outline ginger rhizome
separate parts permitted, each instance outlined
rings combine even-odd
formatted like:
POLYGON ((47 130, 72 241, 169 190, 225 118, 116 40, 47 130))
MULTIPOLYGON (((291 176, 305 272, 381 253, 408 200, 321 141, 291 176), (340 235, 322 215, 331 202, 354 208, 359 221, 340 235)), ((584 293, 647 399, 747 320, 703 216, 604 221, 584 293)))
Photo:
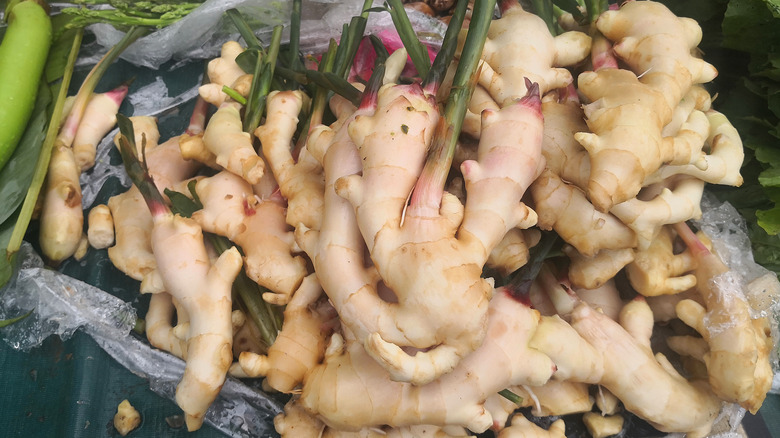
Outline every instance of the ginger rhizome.
MULTIPOLYGON (((150 240, 158 273, 165 290, 184 310, 187 316, 187 359, 184 374, 176 389, 176 402, 183 409, 188 430, 195 430, 201 427, 207 409, 220 390, 232 360, 233 325, 231 320, 232 304, 231 291, 233 282, 242 267, 242 257, 235 247, 224 252, 212 263, 203 239, 202 229, 194 220, 172 214, 159 192, 137 158, 133 145, 124 135, 120 139, 120 150, 128 172, 149 208, 153 224, 150 240)), ((124 128, 132 127, 131 122, 126 118, 124 128)))
POLYGON ((461 167, 466 182, 467 202, 465 207, 450 194, 435 193, 428 198, 411 197, 410 205, 405 206, 413 189, 430 183, 419 178, 438 114, 430 97, 418 87, 387 85, 379 90, 375 107, 362 107, 334 133, 318 131, 309 144, 309 149, 328 148, 323 163, 326 181, 324 222, 320 233, 306 232, 299 240, 319 271, 338 269, 330 261, 338 253, 340 258, 346 243, 333 244, 336 232, 326 227, 330 216, 329 201, 342 211, 337 229, 345 228, 343 214, 352 215, 363 239, 351 239, 348 248, 355 253, 355 269, 363 270, 352 284, 339 279, 320 278, 325 290, 345 325, 366 348, 397 380, 425 383, 452 369, 461 357, 478 347, 484 334, 487 303, 492 291, 492 283, 480 277, 481 269, 492 250, 509 230, 518 226, 526 228, 535 222, 535 214, 519 201, 541 164, 541 116, 537 89, 533 88, 529 96, 497 112, 484 112, 478 161, 465 161, 461 167), (342 169, 346 161, 330 162, 327 156, 337 145, 347 153, 356 148, 359 155, 350 159, 362 166, 346 174, 342 169), (366 271, 361 260, 364 244, 375 266, 366 271), (379 287, 387 287, 394 296, 390 302, 379 297, 379 287), (501 134, 509 128, 525 134, 511 139, 501 134), (401 347, 426 350, 409 356, 401 347), (464 315, 457 322, 451 318, 452 311, 464 315), (452 300, 456 298, 446 306, 440 306, 440 300, 452 300), (347 206, 338 197, 348 200, 347 206))

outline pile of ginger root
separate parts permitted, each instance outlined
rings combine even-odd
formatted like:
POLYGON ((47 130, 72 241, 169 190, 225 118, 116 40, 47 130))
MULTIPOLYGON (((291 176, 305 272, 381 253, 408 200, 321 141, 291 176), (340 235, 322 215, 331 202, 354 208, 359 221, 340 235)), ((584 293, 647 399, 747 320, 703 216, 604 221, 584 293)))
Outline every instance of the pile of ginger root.
POLYGON ((460 51, 438 89, 401 76, 407 53, 401 48, 386 59, 384 77, 353 85, 363 93, 359 105, 336 94, 327 101, 332 120, 315 120, 302 131, 298 123, 314 111, 315 99, 300 90, 277 90, 267 94, 265 118, 253 132, 243 131, 242 102, 222 91, 226 86, 246 98, 253 79, 235 61, 244 48, 235 41, 224 44, 221 56, 208 63, 208 78, 187 131, 160 144, 154 118, 132 117, 137 158, 148 177, 89 214, 90 244, 107 250, 115 266, 140 282, 140 292, 152 294, 145 330, 151 345, 187 360, 185 373, 175 395, 190 430, 198 429, 227 376, 264 379, 264 388, 291 396, 273 424, 282 437, 456 437, 493 431, 498 437, 566 436, 566 426, 559 420, 546 429, 527 419, 581 414, 589 433, 597 438, 622 432, 628 414, 640 418, 661 432, 707 437, 725 403, 756 413, 772 383, 770 311, 777 302, 778 281, 750 282, 724 264, 705 234, 692 232, 686 222, 699 219, 705 184, 741 185, 742 142, 704 87, 718 72, 696 54, 702 31, 694 20, 677 17, 659 2, 631 0, 584 25, 564 13, 556 36, 540 18, 511 0, 501 0, 489 27, 474 87, 444 188, 432 183, 429 152, 437 140, 460 51), (284 316, 272 345, 257 339, 261 328, 230 292, 235 279, 245 276, 261 288, 263 302, 284 316), (173 191, 200 204, 190 216, 170 212, 173 191), (219 253, 203 233, 224 236, 234 247, 219 253), (543 243, 556 238, 560 249, 544 261, 543 243))

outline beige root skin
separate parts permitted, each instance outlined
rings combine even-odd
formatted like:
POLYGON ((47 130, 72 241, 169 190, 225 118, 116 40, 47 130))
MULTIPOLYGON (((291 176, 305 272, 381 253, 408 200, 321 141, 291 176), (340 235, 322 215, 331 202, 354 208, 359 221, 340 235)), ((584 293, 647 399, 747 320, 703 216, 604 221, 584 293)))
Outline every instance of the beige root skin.
POLYGON ((108 133, 116 123, 116 115, 122 100, 106 92, 92 95, 86 107, 73 142, 73 150, 76 163, 82 172, 94 166, 96 154, 96 148, 98 144, 108 133))
POLYGON ((498 438, 565 438, 565 424, 562 418, 552 423, 548 431, 532 423, 520 414, 516 414, 512 419, 510 426, 504 429, 498 434, 498 438))
POLYGON ((287 215, 287 223, 296 228, 300 223, 310 229, 319 230, 321 226, 323 204, 324 182, 322 167, 318 161, 312 157, 307 147, 302 148, 296 162, 292 156, 290 144, 295 133, 299 115, 303 104, 303 94, 297 91, 271 92, 267 98, 268 114, 265 124, 257 128, 254 133, 261 141, 264 156, 267 160, 283 196, 288 200, 287 215))
POLYGON ((633 288, 638 292, 647 297, 662 295, 677 294, 696 286, 696 277, 692 274, 683 275, 696 268, 696 261, 692 256, 689 249, 679 254, 673 254, 673 240, 676 235, 670 227, 664 226, 652 241, 647 249, 636 251, 634 261, 626 267, 627 276, 633 288))
POLYGON ((265 164, 255 151, 250 134, 243 132, 241 118, 238 104, 224 103, 211 118, 205 131, 203 141, 207 149, 215 155, 217 163, 227 170, 243 178, 251 184, 257 184, 260 180, 264 173, 265 164))
POLYGON ((108 206, 113 217, 116 240, 115 246, 108 248, 108 255, 114 266, 132 278, 141 281, 155 270, 157 266, 151 245, 151 235, 153 227, 152 218, 141 194, 135 186, 131 186, 126 192, 115 196, 109 199, 108 206))
POLYGON ((344 351, 331 345, 327 350, 325 362, 313 370, 306 379, 300 401, 303 407, 320 415, 327 424, 336 428, 350 430, 375 425, 403 426, 412 424, 459 425, 476 432, 484 431, 493 425, 493 419, 482 405, 487 397, 509 386, 522 384, 539 386, 548 381, 554 367, 546 356, 528 347, 528 340, 533 333, 539 318, 539 313, 516 301, 505 292, 498 291, 490 304, 487 336, 479 348, 462 360, 454 370, 435 381, 421 386, 391 381, 387 372, 374 361, 357 342, 349 340, 344 351))
POLYGON ((118 406, 117 411, 113 419, 113 423, 114 427, 119 434, 124 437, 132 431, 136 429, 141 423, 141 418, 140 414, 130 403, 126 398, 118 406))
POLYGON ((644 200, 636 198, 620 203, 612 208, 611 213, 636 232, 639 239, 638 245, 640 249, 647 248, 656 236, 663 225, 672 224, 700 218, 701 214, 700 204, 704 189, 705 182, 696 178, 679 175, 672 177, 660 183, 659 187, 648 188, 649 190, 661 188, 661 193, 649 200, 644 200))
MULTIPOLYGON (((479 138, 481 130, 480 115, 484 109, 497 110, 526 95, 527 91, 525 78, 539 84, 541 96, 554 89, 564 87, 572 82, 572 77, 567 69, 554 67, 564 67, 573 65, 585 59, 590 52, 591 38, 583 32, 566 32, 556 37, 552 36, 543 21, 537 15, 524 11, 518 3, 504 11, 500 19, 492 21, 482 53, 481 73, 464 122, 463 131, 475 138, 479 138)), ((463 45, 465 33, 461 32, 460 44, 463 45)))
POLYGON ((110 208, 104 204, 100 204, 93 207, 88 214, 88 230, 87 234, 89 243, 93 248, 100 249, 109 248, 114 242, 114 223, 110 208))
POLYGON ((231 286, 242 265, 241 255, 234 247, 220 255, 213 265, 210 261, 203 240, 202 230, 193 220, 169 214, 155 217, 152 235, 152 246, 158 268, 167 292, 180 303, 189 317, 189 331, 187 335, 187 361, 182 379, 177 386, 176 401, 185 413, 188 430, 195 430, 201 427, 206 410, 220 390, 232 361, 232 345, 233 329, 231 321, 232 304, 231 297, 231 286))
POLYGON ((709 134, 706 142, 709 146, 709 153, 703 156, 705 164, 698 167, 692 164, 670 165, 662 167, 645 179, 645 185, 661 181, 673 175, 681 174, 688 175, 712 184, 721 184, 735 186, 741 186, 743 180, 740 171, 744 158, 743 144, 739 134, 727 118, 723 114, 713 110, 709 110, 705 114, 710 126, 709 134))
POLYGON ((676 311, 679 318, 692 327, 706 340, 709 350, 703 357, 713 391, 726 401, 736 402, 753 413, 758 410, 771 386, 772 374, 769 358, 772 342, 761 322, 751 319, 750 308, 736 278, 722 262, 718 256, 706 250, 692 248, 698 260, 698 266, 696 270, 697 288, 702 298, 704 306, 691 300, 683 300, 677 304, 676 311))
POLYGON ((198 134, 183 134, 180 138, 179 145, 181 156, 186 160, 194 160, 214 169, 218 169, 221 167, 217 164, 215 155, 206 147, 203 141, 203 133, 198 134))
MULTIPOLYGON (((128 118, 133 122, 134 136, 136 143, 136 154, 141 160, 144 155, 144 149, 147 151, 156 147, 159 143, 160 135, 157 125, 157 118, 150 116, 132 116, 128 118)), ((121 134, 117 133, 113 140, 115 146, 119 148, 118 140, 121 134)))
POLYGON ((571 74, 565 69, 551 66, 569 66, 581 61, 587 57, 590 51, 590 37, 580 32, 568 32, 553 38, 543 20, 534 14, 524 11, 520 5, 516 4, 504 11, 501 18, 491 23, 481 57, 485 61, 478 82, 488 90, 494 101, 503 107, 526 94, 525 78, 539 84, 542 96, 549 90, 565 87, 572 82, 571 74))
POLYGON ((538 215, 538 227, 547 230, 554 229, 564 240, 586 256, 591 256, 605 249, 619 249, 632 248, 637 245, 637 237, 634 231, 629 228, 614 216, 608 213, 600 213, 587 199, 584 193, 577 188, 564 182, 559 176, 546 169, 532 185, 530 190, 534 203, 534 208, 538 215))
POLYGON ((588 412, 583 415, 583 421, 588 431, 593 438, 604 438, 618 434, 622 431, 624 423, 624 418, 619 415, 610 415, 604 416, 598 413, 592 412, 588 412))
MULTIPOLYGON (((379 91, 378 108, 373 116, 358 118, 347 128, 363 159, 363 174, 338 179, 335 190, 353 205, 361 233, 384 284, 395 293, 398 303, 387 304, 381 312, 360 310, 360 325, 348 322, 371 355, 390 371, 394 379, 423 384, 452 369, 459 359, 479 345, 484 332, 487 300, 492 292, 491 282, 479 277, 489 254, 510 228, 526 228, 535 223, 536 214, 519 201, 541 166, 541 117, 536 100, 522 100, 497 112, 483 111, 483 129, 477 161, 466 161, 461 166, 468 194, 465 208, 451 195, 446 194, 438 200, 412 198, 408 209, 405 204, 415 184, 431 184, 417 181, 437 118, 432 102, 420 89, 403 86, 385 86, 379 91), (412 356, 401 350, 401 345, 430 350, 412 356), (440 305, 441 299, 453 300, 457 307, 440 305), (502 133, 513 129, 519 136, 510 139, 502 133), (452 317, 453 313, 461 315, 457 320, 452 317)), ((357 300, 355 291, 342 291, 337 298, 325 287, 344 320, 342 302, 348 297, 352 306, 357 300)), ((372 294, 366 288, 361 295, 372 294)), ((379 301, 367 295, 363 299, 379 301)))
POLYGON ((620 399, 628 410, 648 421, 659 430, 667 432, 684 432, 696 437, 707 436, 722 403, 704 382, 689 382, 677 373, 665 357, 660 354, 654 356, 649 347, 649 338, 653 325, 653 314, 643 299, 635 299, 627 304, 621 311, 619 323, 596 311, 586 304, 580 304, 573 310, 571 326, 559 319, 546 319, 539 327, 548 326, 544 332, 538 330, 530 345, 551 357, 558 368, 556 376, 574 381, 601 384, 620 399), (551 336, 558 340, 554 343, 548 342, 551 336))
POLYGON ((639 82, 635 74, 627 70, 609 68, 591 72, 584 72, 578 76, 578 89, 591 103, 584 106, 589 132, 575 133, 575 139, 589 152, 591 169, 587 190, 589 198, 599 211, 607 212, 615 205, 635 197, 641 188, 646 176, 658 169, 663 162, 661 130, 667 119, 671 118, 671 110, 665 105, 664 96, 639 82))
POLYGON ((327 332, 323 328, 326 322, 320 314, 310 308, 323 293, 314 273, 305 278, 284 311, 284 324, 273 345, 269 348, 267 356, 244 352, 240 354, 239 363, 246 374, 251 377, 265 376, 268 385, 279 392, 288 393, 292 391, 303 381, 304 376, 322 360, 324 354, 327 332))
POLYGON ((40 224, 39 239, 42 252, 49 262, 56 265, 73 255, 77 250, 82 233, 84 218, 81 202, 81 188, 79 182, 80 171, 77 165, 71 148, 61 147, 54 147, 46 180, 45 196, 40 216, 40 224))
POLYGON ((224 85, 230 86, 246 73, 238 66, 235 60, 237 56, 243 52, 244 48, 236 41, 228 41, 222 45, 220 57, 212 60, 208 63, 207 72, 209 79, 209 84, 204 85, 199 88, 199 93, 204 100, 216 106, 220 106, 226 100, 227 95, 221 91, 224 85))
POLYGON ((274 418, 275 429, 284 438, 437 438, 474 437, 461 428, 453 427, 444 427, 425 425, 415 425, 395 428, 387 427, 369 427, 354 431, 343 431, 330 428, 299 406, 299 404, 292 401, 285 405, 284 412, 274 418))
MULTIPOLYGON (((148 311, 145 318, 145 329, 148 341, 153 346, 161 350, 166 351, 182 359, 186 359, 187 355, 187 341, 181 339, 174 334, 174 327, 172 323, 175 312, 175 308, 172 301, 172 297, 166 292, 160 292, 152 295, 150 302, 148 311)), ((179 324, 183 323, 185 318, 179 317, 179 324)))
POLYGON ((292 248, 294 241, 292 230, 285 222, 285 213, 284 206, 272 200, 257 200, 251 187, 246 181, 230 172, 224 171, 212 177, 200 179, 196 185, 196 190, 204 208, 196 212, 192 216, 206 231, 225 236, 243 249, 245 256, 246 275, 272 292, 264 294, 264 299, 275 304, 286 304, 306 274, 306 264, 303 258, 292 254, 292 248))
POLYGON ((538 242, 541 236, 537 229, 528 229, 524 230, 515 228, 508 231, 503 238, 494 248, 487 259, 486 266, 497 270, 502 276, 506 276, 523 266, 527 263, 529 254, 529 248, 535 246, 538 242))
POLYGON ((617 288, 614 278, 595 288, 575 288, 574 291, 578 298, 595 309, 609 317, 610 319, 617 320, 620 312, 624 304, 620 297, 620 292, 617 288))
POLYGON ((163 195, 166 189, 172 190, 181 182, 194 176, 197 171, 201 168, 201 164, 197 161, 184 159, 181 154, 180 149, 181 136, 175 136, 161 144, 147 151, 145 155, 145 161, 149 175, 151 176, 157 188, 163 195))
POLYGON ((587 412, 592 409, 594 400, 589 396, 589 384, 552 379, 543 385, 535 387, 525 386, 512 388, 513 392, 523 398, 523 404, 533 407, 532 414, 536 416, 556 416, 587 412))
POLYGON ((603 249, 591 257, 587 257, 578 252, 574 247, 567 245, 563 249, 564 253, 570 258, 569 279, 574 287, 589 289, 595 289, 601 286, 611 279, 624 267, 634 260, 634 252, 631 248, 617 249, 603 249))
POLYGON ((545 158, 547 167, 553 174, 558 175, 564 180, 584 190, 587 189, 588 181, 590 174, 590 159, 587 152, 574 138, 574 133, 583 132, 588 129, 585 123, 584 114, 578 101, 569 99, 560 104, 556 99, 546 98, 543 103, 542 108, 545 122, 544 129, 543 154, 545 158))
POLYGON ((637 75, 642 74, 642 82, 663 93, 669 108, 675 108, 692 85, 709 82, 717 76, 717 72, 713 66, 700 59, 693 57, 692 53, 701 40, 702 32, 695 20, 675 16, 667 7, 660 3, 648 1, 646 2, 627 2, 619 10, 602 13, 596 22, 597 29, 609 39, 615 42, 614 51, 637 75))

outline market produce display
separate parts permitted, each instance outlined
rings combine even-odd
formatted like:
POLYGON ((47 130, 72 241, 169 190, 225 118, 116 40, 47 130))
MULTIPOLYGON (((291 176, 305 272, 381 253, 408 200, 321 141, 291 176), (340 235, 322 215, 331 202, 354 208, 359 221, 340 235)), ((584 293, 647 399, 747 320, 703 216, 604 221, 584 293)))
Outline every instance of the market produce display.
MULTIPOLYGON (((98 64, 71 105, 57 97, 56 122, 42 149, 49 172, 40 192, 40 249, 52 267, 91 248, 105 249, 115 267, 138 282, 138 292, 151 294, 144 330, 150 345, 184 359, 186 367, 175 394, 189 430, 198 430, 227 377, 263 378, 266 391, 287 394, 287 403, 273 424, 282 437, 459 436, 567 436, 566 426, 558 420, 544 429, 530 419, 577 414, 595 438, 620 433, 626 416, 638 417, 660 432, 707 437, 725 403, 756 413, 772 385, 779 285, 774 274, 736 271, 707 234, 689 227, 702 216, 702 199, 709 185, 740 187, 745 153, 741 136, 706 87, 719 73, 698 51, 703 32, 696 20, 679 17, 656 1, 522 3, 512 0, 461 1, 430 7, 449 12, 447 32, 439 45, 424 47, 413 31, 404 6, 397 0, 372 9, 370 0, 326 52, 300 56, 300 28, 282 45, 279 25, 264 46, 236 9, 227 13, 242 38, 224 43, 219 57, 209 60, 187 130, 162 140, 155 117, 117 114, 129 84, 103 94, 92 93, 105 67, 143 32, 134 27, 98 64), (120 131, 113 139, 132 186, 84 212, 78 175, 95 164, 95 146, 117 123, 120 131), (398 34, 363 36, 367 16, 389 12, 398 34)), ((293 4, 292 27, 300 26, 300 1, 293 4)))

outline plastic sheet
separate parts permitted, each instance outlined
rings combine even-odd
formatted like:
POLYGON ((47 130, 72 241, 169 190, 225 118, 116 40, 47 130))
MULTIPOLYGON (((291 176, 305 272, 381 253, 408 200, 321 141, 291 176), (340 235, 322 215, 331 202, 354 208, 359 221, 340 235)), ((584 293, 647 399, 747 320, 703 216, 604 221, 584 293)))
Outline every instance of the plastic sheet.
MULTIPOLYGON (((261 39, 269 40, 272 28, 276 25, 289 23, 292 2, 275 0, 209 0, 177 23, 139 39, 122 54, 121 58, 138 65, 156 69, 169 60, 207 59, 217 56, 222 43, 229 39, 238 39, 238 34, 229 19, 223 15, 224 11, 235 7, 242 13, 261 39)), ((325 50, 331 38, 338 39, 345 24, 354 16, 359 14, 364 2, 356 0, 346 1, 305 0, 302 9, 302 19, 301 28, 307 30, 301 34, 300 48, 303 53, 318 53, 325 50)), ((408 15, 414 28, 420 32, 421 41, 438 46, 447 27, 440 21, 417 11, 410 11, 408 15)), ((117 43, 124 34, 109 25, 97 24, 90 27, 103 51, 117 43)), ((394 29, 389 13, 371 13, 367 25, 368 33, 394 29)), ((289 41, 289 29, 285 29, 283 41, 289 41)), ((382 6, 382 0, 374 0, 374 6, 382 6)))

